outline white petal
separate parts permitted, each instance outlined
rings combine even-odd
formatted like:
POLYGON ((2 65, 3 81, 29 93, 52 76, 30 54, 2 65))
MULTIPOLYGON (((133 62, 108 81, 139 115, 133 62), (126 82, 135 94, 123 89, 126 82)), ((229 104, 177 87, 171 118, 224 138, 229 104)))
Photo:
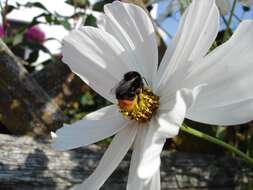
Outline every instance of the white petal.
POLYGON ((148 125, 142 125, 144 126, 140 126, 138 132, 137 130, 137 135, 135 141, 133 149, 133 151, 130 164, 129 174, 127 183, 127 187, 126 190, 141 190, 147 185, 148 185, 150 179, 143 179, 138 176, 138 171, 137 173, 139 162, 140 162, 143 150, 143 138, 142 140, 143 133, 142 131, 148 128, 148 125))
POLYGON ((206 84, 200 84, 191 89, 189 88, 183 88, 179 90, 174 94, 169 95, 169 96, 166 94, 160 96, 160 105, 159 109, 163 111, 175 110, 183 115, 185 114, 186 110, 190 109, 195 103, 196 100, 199 94, 202 90, 204 88, 208 85, 206 84))
POLYGON ((128 181, 127 190, 135 189, 137 190, 148 189, 153 177, 159 169, 160 165, 160 155, 165 142, 167 138, 171 138, 177 135, 179 131, 181 125, 184 119, 187 109, 190 109, 199 93, 204 85, 200 85, 192 89, 182 89, 177 92, 175 97, 171 103, 167 103, 168 107, 162 107, 166 102, 162 103, 160 108, 157 113, 157 115, 150 122, 147 127, 147 124, 139 126, 139 130, 135 141, 134 150, 132 156, 128 181))
POLYGON ((253 21, 243 21, 239 26, 230 40, 214 50, 203 61, 203 63, 199 63, 199 67, 194 70, 186 79, 184 82, 187 87, 187 82, 191 86, 201 83, 207 83, 208 85, 200 94, 198 97, 194 107, 190 111, 187 116, 189 119, 212 124, 219 124, 226 125, 237 124, 249 121, 253 118, 253 109, 251 101, 253 97, 252 83, 253 79, 253 35, 253 21))
POLYGON ((144 190, 161 190, 160 179, 160 170, 159 168, 153 176, 152 176, 151 180, 147 186, 144 190))
POLYGON ((92 88, 101 95, 110 101, 115 102, 114 95, 110 93, 111 89, 123 78, 123 75, 131 69, 127 62, 127 57, 126 53, 124 49, 119 43, 116 39, 109 34, 101 30, 91 27, 83 27, 79 29, 72 31, 68 36, 64 38, 63 45, 63 62, 69 65, 73 72, 77 73, 81 78, 85 82, 92 88))
MULTIPOLYGON (((159 126, 156 132, 156 135, 161 138, 170 138, 174 137, 178 134, 180 126, 183 123, 187 110, 191 109, 191 108, 194 104, 196 99, 201 91, 206 85, 199 85, 192 89, 182 89, 178 90, 175 96, 176 97, 171 98, 170 101, 162 103, 157 113, 157 118, 158 126, 159 126)), ((164 99, 161 100, 164 101, 164 99)))
POLYGON ((135 180, 134 184, 132 183, 129 183, 129 179, 128 182, 127 190, 133 190, 131 189, 138 190, 161 190, 160 179, 160 169, 158 169, 155 173, 151 178, 151 179, 146 180, 144 179, 139 179, 135 180), (131 184, 131 186, 129 185, 131 184))
POLYGON ((221 125, 235 125, 245 123, 250 121, 253 120, 253 98, 251 99, 242 101, 242 102, 233 103, 225 106, 218 107, 207 109, 200 109, 194 112, 190 112, 187 116, 187 118, 204 123, 210 124, 221 125))
POLYGON ((135 67, 142 75, 148 82, 151 85, 153 75, 154 75, 157 69, 158 61, 158 52, 156 40, 156 37, 152 23, 149 17, 142 8, 132 4, 123 3, 116 1, 111 4, 107 4, 104 9, 105 15, 101 19, 98 25, 109 33, 111 33, 128 51, 129 59, 135 67))
POLYGON ((186 110, 190 108, 194 103, 195 99, 203 86, 198 86, 191 90, 189 89, 182 89, 178 91, 176 95, 176 99, 174 99, 173 104, 168 107, 161 107, 159 111, 158 109, 157 116, 150 121, 149 126, 140 126, 136 140, 134 151, 132 156, 131 167, 129 177, 129 189, 136 187, 139 183, 140 188, 147 185, 148 182, 155 173, 160 167, 160 155, 165 142, 166 138, 170 138, 175 137, 178 133, 185 116, 186 110))
MULTIPOLYGON (((219 13, 214 0, 207 0, 203 1, 197 0, 193 0, 192 4, 188 8, 181 20, 179 31, 176 36, 172 43, 166 52, 156 77, 156 85, 155 92, 158 87, 158 92, 167 90, 171 87, 167 84, 174 72, 180 68, 186 65, 190 67, 192 63, 204 56, 208 51, 212 44, 218 32, 219 22, 219 13)), ((180 77, 184 78, 184 74, 180 77)))
POLYGON ((127 189, 141 189, 148 185, 148 183, 152 177, 160 167, 160 155, 163 147, 166 140, 166 135, 163 134, 163 128, 157 124, 156 119, 153 119, 148 126, 140 126, 136 139, 132 156, 129 174, 128 183, 127 189))
POLYGON ((81 146, 85 146, 96 142, 113 135, 128 124, 128 121, 123 118, 121 112, 120 114, 115 104, 101 109, 97 111, 87 115, 85 118, 70 125, 66 125, 58 130, 56 132, 56 138, 54 138, 53 148, 60 150, 64 150, 76 148, 81 146))
POLYGON ((159 137, 168 138, 169 138, 173 137, 177 135, 179 131, 179 128, 185 117, 186 111, 188 107, 187 103, 188 104, 192 104, 191 103, 186 101, 190 98, 183 98, 184 90, 183 90, 176 92, 176 98, 166 104, 163 104, 166 106, 161 106, 157 114, 157 121, 159 126, 159 130, 156 132, 159 137))
POLYGON ((166 138, 160 136, 159 126, 155 120, 154 118, 149 124, 150 125, 146 127, 142 127, 139 133, 142 133, 138 136, 136 137, 141 139, 141 148, 139 149, 140 153, 140 158, 139 163, 137 169, 137 174, 138 178, 143 179, 150 179, 159 168, 160 166, 160 155, 163 147, 166 140, 166 138))
POLYGON ((137 129, 137 127, 128 125, 117 134, 114 138, 112 142, 103 156, 98 166, 91 176, 88 177, 82 184, 77 186, 74 190, 97 190, 103 185, 106 180, 112 173, 116 168, 122 160, 126 154, 133 143, 134 140, 136 135, 137 129))

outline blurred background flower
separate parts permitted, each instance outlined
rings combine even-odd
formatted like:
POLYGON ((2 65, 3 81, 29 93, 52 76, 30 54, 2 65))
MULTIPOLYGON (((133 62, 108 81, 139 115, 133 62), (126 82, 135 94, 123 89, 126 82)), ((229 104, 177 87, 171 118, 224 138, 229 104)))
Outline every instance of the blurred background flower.
POLYGON ((37 26, 35 26, 28 28, 25 32, 25 39, 29 41, 30 42, 32 42, 42 44, 44 43, 46 37, 44 32, 37 26))
POLYGON ((0 25, 0 38, 3 38, 4 36, 4 29, 2 25, 0 25))

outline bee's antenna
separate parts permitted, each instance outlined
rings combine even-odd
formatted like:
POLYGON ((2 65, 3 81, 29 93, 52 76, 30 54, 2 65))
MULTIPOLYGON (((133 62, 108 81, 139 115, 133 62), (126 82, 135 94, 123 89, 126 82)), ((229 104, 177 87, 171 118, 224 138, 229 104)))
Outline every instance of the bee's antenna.
POLYGON ((142 78, 145 82, 148 87, 149 85, 147 81, 143 76, 142 78))

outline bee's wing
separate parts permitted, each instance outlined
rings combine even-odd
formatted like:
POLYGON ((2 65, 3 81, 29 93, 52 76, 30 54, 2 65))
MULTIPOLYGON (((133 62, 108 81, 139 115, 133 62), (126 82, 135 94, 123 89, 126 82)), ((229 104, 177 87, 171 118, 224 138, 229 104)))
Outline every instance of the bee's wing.
POLYGON ((115 87, 111 89, 111 93, 115 93, 114 94, 118 100, 119 98, 122 99, 126 99, 124 98, 128 99, 129 97, 129 93, 131 92, 132 80, 131 81, 127 81, 123 80, 119 82, 115 87))
POLYGON ((120 89, 118 88, 124 84, 124 81, 122 80, 116 84, 110 91, 110 94, 115 96, 116 97, 117 88, 118 89, 120 89))

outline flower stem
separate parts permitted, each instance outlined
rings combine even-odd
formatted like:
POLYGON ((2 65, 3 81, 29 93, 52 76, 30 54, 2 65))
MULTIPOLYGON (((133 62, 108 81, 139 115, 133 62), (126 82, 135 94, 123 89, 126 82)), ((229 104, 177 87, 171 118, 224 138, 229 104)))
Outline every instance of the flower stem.
POLYGON ((184 124, 179 128, 182 130, 182 131, 188 133, 197 137, 200 138, 204 139, 215 144, 219 145, 228 150, 232 152, 240 157, 246 161, 253 165, 253 158, 250 157, 246 154, 239 150, 235 147, 223 141, 209 135, 197 130, 190 127, 184 124))
POLYGON ((234 0, 233 3, 232 7, 228 20, 228 26, 230 27, 232 20, 232 18, 234 14, 235 9, 237 2, 237 0, 234 0))
POLYGON ((224 34, 223 39, 224 43, 229 37, 230 28, 232 21, 232 20, 236 6, 237 2, 237 0, 234 0, 233 3, 232 7, 228 20, 226 24, 227 27, 224 34))

